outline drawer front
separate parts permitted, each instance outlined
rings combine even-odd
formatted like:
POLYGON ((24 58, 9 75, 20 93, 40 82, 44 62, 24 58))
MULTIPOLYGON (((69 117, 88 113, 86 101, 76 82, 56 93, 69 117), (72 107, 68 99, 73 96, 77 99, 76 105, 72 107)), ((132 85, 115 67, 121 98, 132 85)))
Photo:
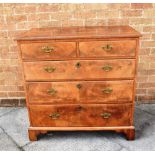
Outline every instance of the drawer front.
POLYGON ((32 83, 28 83, 26 84, 28 96, 29 103, 39 104, 40 103, 44 104, 51 103, 55 104, 66 103, 71 102, 69 103, 77 102, 78 96, 78 91, 79 91, 77 87, 76 86, 77 83, 71 82, 40 82, 36 82, 32 83))
POLYGON ((96 41, 84 42, 80 42, 79 45, 80 57, 118 57, 116 56, 121 57, 131 56, 131 57, 135 56, 136 50, 136 41, 134 40, 124 40, 126 41, 120 40, 122 41, 96 41))
POLYGON ((118 60, 85 60, 73 61, 75 60, 67 61, 53 61, 47 62, 49 61, 41 62, 24 62, 25 79, 29 81, 34 81, 38 80, 42 81, 57 80, 81 80, 79 79, 93 80, 97 79, 98 80, 104 79, 123 78, 134 78, 135 74, 135 60, 133 59, 122 59, 118 60))
POLYGON ((21 44, 22 58, 25 59, 43 59, 41 60, 50 59, 62 59, 70 57, 76 57, 76 43, 74 42, 46 42, 48 43, 44 42, 46 43, 33 43, 21 44))
POLYGON ((122 81, 95 81, 97 82, 91 81, 70 82, 44 82, 36 83, 38 82, 27 83, 27 85, 28 99, 30 104, 62 104, 73 103, 75 104, 80 103, 84 104, 95 103, 114 103, 114 102, 118 104, 124 102, 132 102, 133 98, 133 81, 131 80, 126 80, 122 81))
POLYGON ((95 126, 123 126, 127 126, 131 125, 130 117, 131 115, 131 105, 127 104, 128 105, 122 105, 118 106, 114 105, 101 105, 95 104, 97 105, 93 105, 89 104, 91 105, 67 105, 47 106, 30 106, 30 114, 32 125, 32 126, 39 127, 47 127, 51 126, 56 127, 67 127, 90 126, 88 127, 95 126))

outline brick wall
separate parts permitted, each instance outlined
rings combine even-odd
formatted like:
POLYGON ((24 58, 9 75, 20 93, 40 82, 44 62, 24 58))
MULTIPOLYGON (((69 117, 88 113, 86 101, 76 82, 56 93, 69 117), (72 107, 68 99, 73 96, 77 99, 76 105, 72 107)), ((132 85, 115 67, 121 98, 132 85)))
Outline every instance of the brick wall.
POLYGON ((22 82, 21 69, 18 59, 18 56, 16 42, 12 39, 14 39, 16 35, 20 33, 35 27, 67 26, 87 26, 100 25, 98 26, 107 25, 130 25, 143 34, 143 36, 141 39, 141 44, 139 56, 138 79, 137 91, 136 100, 144 102, 151 102, 155 101, 155 4, 127 4, 122 4, 0 4, 0 98, 10 99, 14 98, 16 99, 24 97, 23 86, 22 82))

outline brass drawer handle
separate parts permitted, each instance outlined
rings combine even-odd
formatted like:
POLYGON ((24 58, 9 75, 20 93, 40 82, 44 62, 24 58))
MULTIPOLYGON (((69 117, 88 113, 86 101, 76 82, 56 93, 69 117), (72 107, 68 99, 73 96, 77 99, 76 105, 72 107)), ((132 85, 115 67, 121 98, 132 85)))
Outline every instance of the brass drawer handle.
POLYGON ((51 88, 47 90, 47 94, 51 95, 55 95, 57 92, 55 89, 51 88))
POLYGON ((44 67, 44 70, 49 73, 51 73, 55 71, 57 69, 53 67, 44 67))
POLYGON ((53 113, 48 116, 53 119, 58 119, 60 116, 60 114, 58 113, 53 113))
POLYGON ((43 46, 41 49, 42 51, 46 53, 50 53, 50 52, 54 51, 54 47, 47 46, 43 46))
POLYGON ((80 88, 81 90, 82 86, 81 84, 77 84, 76 86, 79 90, 80 88))
POLYGON ((102 50, 103 49, 107 51, 108 51, 112 50, 113 47, 111 45, 107 44, 106 46, 102 46, 102 50))
POLYGON ((113 67, 109 65, 106 65, 102 67, 103 70, 107 72, 112 70, 113 68, 113 67))
POLYGON ((106 113, 102 113, 99 115, 105 119, 109 119, 107 118, 111 117, 111 113, 110 113, 104 112, 106 113))
POLYGON ((108 94, 112 93, 113 89, 109 88, 105 88, 107 89, 103 89, 102 92, 108 94))
POLYGON ((79 62, 77 62, 75 66, 77 67, 75 68, 80 68, 81 67, 81 63, 79 62))

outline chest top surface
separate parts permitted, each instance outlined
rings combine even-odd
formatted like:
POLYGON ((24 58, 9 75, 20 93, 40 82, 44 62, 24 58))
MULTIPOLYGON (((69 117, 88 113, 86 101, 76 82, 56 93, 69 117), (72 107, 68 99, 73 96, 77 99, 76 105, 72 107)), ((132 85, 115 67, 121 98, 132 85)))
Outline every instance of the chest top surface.
POLYGON ((115 37, 119 38, 126 37, 140 37, 141 35, 141 34, 129 26, 91 26, 87 27, 59 27, 41 28, 34 28, 20 35, 15 39, 18 40, 30 40, 49 39, 57 39, 55 40, 64 39, 76 39, 95 38, 110 38, 115 37))

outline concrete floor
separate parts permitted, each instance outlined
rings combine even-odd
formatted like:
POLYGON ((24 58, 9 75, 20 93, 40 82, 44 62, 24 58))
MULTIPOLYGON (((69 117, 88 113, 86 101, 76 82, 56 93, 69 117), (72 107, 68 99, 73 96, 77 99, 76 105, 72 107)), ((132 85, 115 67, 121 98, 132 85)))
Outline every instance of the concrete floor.
POLYGON ((18 150, 20 151, 27 150, 25 151, 34 150, 40 151, 39 150, 45 151, 43 150, 60 151, 99 151, 118 150, 122 151, 129 150, 155 150, 155 105, 151 104, 149 105, 140 105, 136 106, 135 115, 136 137, 135 141, 127 141, 122 134, 120 134, 113 132, 108 132, 102 131, 96 132, 52 132, 45 135, 41 136, 39 140, 34 142, 30 142, 27 135, 28 121, 27 112, 26 108, 0 108, 0 150, 18 150))

